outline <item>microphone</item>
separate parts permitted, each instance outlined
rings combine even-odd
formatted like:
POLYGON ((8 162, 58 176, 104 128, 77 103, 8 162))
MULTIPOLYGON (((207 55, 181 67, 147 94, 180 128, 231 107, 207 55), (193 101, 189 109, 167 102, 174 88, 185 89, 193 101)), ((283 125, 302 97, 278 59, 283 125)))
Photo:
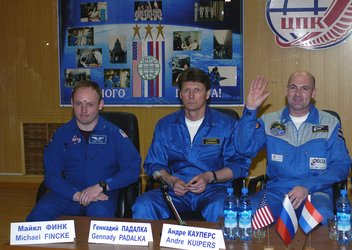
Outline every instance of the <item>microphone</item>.
POLYGON ((163 189, 167 189, 168 185, 163 178, 159 171, 155 171, 153 174, 153 176, 154 180, 158 181, 161 185, 161 186, 163 189))
POLYGON ((179 223, 179 225, 187 226, 187 222, 183 221, 175 207, 172 201, 172 199, 170 195, 168 193, 168 185, 164 179, 163 178, 159 171, 154 171, 152 177, 153 175, 154 180, 158 181, 160 184, 160 188, 166 201, 170 208, 172 212, 178 221, 179 223))

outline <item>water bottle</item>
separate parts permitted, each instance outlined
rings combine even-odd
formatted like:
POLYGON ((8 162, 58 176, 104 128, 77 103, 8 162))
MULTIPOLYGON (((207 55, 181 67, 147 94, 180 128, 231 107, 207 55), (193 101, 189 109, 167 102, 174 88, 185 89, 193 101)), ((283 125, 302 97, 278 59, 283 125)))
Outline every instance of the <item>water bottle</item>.
POLYGON ((343 244, 344 245, 349 243, 351 239, 351 205, 347 195, 347 190, 344 189, 340 191, 340 195, 341 195, 338 199, 336 204, 337 218, 337 239, 339 244, 343 244))
POLYGON ((227 197, 225 198, 224 205, 224 236, 225 240, 235 240, 236 238, 238 224, 237 219, 237 201, 235 197, 233 192, 233 188, 227 188, 227 197))
POLYGON ((251 224, 252 214, 251 203, 250 199, 248 195, 248 189, 246 188, 242 188, 241 192, 242 194, 239 201, 239 212, 238 210, 239 223, 238 227, 240 239, 244 241, 251 241, 252 239, 252 229, 251 224))

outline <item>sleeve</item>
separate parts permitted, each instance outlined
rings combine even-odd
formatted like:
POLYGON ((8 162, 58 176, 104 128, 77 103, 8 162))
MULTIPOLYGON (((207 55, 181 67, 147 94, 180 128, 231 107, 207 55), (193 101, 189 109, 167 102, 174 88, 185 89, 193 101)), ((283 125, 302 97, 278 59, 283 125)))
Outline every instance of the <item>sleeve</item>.
POLYGON ((66 198, 71 200, 76 192, 80 190, 72 186, 64 179, 63 174, 63 170, 65 165, 64 158, 65 143, 61 140, 62 136, 61 134, 57 132, 50 143, 45 147, 44 152, 45 181, 46 186, 52 191, 58 193, 66 198))
POLYGON ((147 175, 152 176, 152 175, 155 171, 159 171, 163 169, 170 173, 170 171, 168 165, 168 159, 166 147, 163 145, 162 138, 162 129, 160 128, 160 124, 158 123, 155 128, 154 134, 153 135, 153 139, 147 155, 144 164, 144 169, 147 174, 147 175))
POLYGON ((117 163, 119 170, 111 177, 106 180, 110 190, 114 190, 122 188, 127 186, 133 183, 137 182, 140 174, 141 162, 141 158, 137 150, 129 138, 125 134, 124 132, 116 132, 115 135, 116 139, 114 142, 114 152, 111 153, 117 154, 117 163))
POLYGON ((335 183, 343 180, 347 178, 349 174, 351 165, 351 160, 343 136, 340 124, 338 124, 333 132, 331 137, 327 144, 327 168, 322 173, 311 178, 311 176, 305 181, 303 186, 313 193, 322 190, 329 188, 335 183))
POLYGON ((235 143, 236 144, 237 143, 234 134, 235 129, 231 131, 231 136, 228 137, 227 140, 224 145, 224 152, 223 150, 224 158, 224 167, 227 167, 231 169, 233 174, 233 179, 242 178, 240 177, 245 177, 248 175, 251 163, 251 162, 250 158, 240 154, 240 153, 236 151, 235 143))
POLYGON ((257 110, 250 110, 245 108, 242 116, 238 122, 235 131, 235 145, 236 149, 239 153, 252 158, 256 156, 256 155, 266 144, 265 127, 263 122, 261 119, 257 119, 257 110))

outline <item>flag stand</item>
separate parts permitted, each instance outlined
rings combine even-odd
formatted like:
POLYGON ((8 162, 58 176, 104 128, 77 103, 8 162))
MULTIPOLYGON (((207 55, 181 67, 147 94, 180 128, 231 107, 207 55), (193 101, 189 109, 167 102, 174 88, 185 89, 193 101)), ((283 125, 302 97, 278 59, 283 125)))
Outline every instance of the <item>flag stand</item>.
POLYGON ((267 236, 267 246, 264 246, 264 250, 274 250, 274 247, 270 245, 270 237, 269 230, 269 226, 266 226, 267 236))
POLYGON ((309 231, 308 236, 308 246, 303 249, 305 250, 315 250, 315 248, 311 246, 311 234, 309 231))

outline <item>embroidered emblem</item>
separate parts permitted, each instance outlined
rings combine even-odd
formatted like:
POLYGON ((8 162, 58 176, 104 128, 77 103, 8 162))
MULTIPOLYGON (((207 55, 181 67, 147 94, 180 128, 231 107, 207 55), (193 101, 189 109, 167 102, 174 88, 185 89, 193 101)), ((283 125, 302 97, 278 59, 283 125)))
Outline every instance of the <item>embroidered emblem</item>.
POLYGON ((75 134, 72 138, 72 142, 73 144, 77 144, 81 142, 81 138, 76 135, 75 134))
POLYGON ((281 136, 285 135, 286 131, 286 126, 282 124, 279 122, 275 122, 271 125, 270 129, 271 133, 276 136, 281 136))
POLYGON ((89 144, 106 144, 106 140, 107 142, 106 137, 107 139, 106 135, 91 135, 89 138, 89 144))

